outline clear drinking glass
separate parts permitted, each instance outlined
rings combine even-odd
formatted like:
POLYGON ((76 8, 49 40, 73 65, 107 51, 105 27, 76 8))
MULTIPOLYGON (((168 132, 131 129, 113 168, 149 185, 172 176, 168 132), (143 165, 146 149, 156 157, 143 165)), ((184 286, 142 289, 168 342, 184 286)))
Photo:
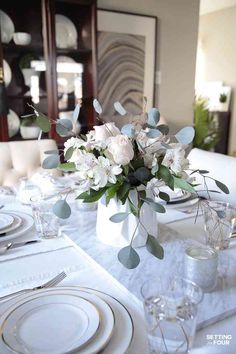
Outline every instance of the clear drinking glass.
POLYGON ((191 347, 196 330, 197 308, 202 299, 203 295, 201 288, 191 281, 176 276, 172 278, 165 276, 153 279, 151 278, 142 284, 141 291, 143 299, 149 346, 151 354, 169 354, 176 353, 180 354, 187 353, 191 347))
POLYGON ((219 250, 228 248, 230 243, 230 239, 236 225, 236 206, 232 205, 232 204, 219 201, 211 201, 204 204, 204 226, 206 234, 206 244, 210 246, 215 249, 219 250))
POLYGON ((38 234, 43 238, 53 238, 58 236, 58 230, 60 226, 60 220, 53 212, 53 205, 55 204, 56 200, 57 199, 53 198, 48 199, 38 196, 31 198, 31 205, 34 219, 35 223, 35 227, 38 234))

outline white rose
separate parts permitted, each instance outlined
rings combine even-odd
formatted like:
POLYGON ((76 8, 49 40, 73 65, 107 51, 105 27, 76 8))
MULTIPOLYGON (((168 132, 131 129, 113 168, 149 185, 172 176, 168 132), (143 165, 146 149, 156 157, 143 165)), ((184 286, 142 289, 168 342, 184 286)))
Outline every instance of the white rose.
POLYGON ((104 141, 110 137, 120 134, 120 130, 115 126, 115 123, 111 122, 98 126, 94 126, 95 132, 95 140, 98 141, 104 141))
POLYGON ((109 156, 111 155, 112 159, 113 157, 114 162, 120 165, 125 165, 129 163, 133 158, 134 156, 134 152, 132 144, 128 137, 124 135, 120 134, 111 138, 110 137, 107 151, 109 156))

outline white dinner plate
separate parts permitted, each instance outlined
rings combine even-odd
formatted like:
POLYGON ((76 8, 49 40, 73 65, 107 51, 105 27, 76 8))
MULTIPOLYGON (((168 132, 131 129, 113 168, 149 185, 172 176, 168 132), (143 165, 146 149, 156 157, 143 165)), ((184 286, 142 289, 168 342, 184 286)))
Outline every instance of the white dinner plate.
POLYGON ((0 232, 7 227, 8 227, 13 223, 14 219, 12 215, 4 213, 0 213, 0 232))
POLYGON ((10 84, 12 78, 12 74, 11 69, 8 63, 4 58, 3 60, 3 64, 4 76, 4 80, 6 87, 10 84))
MULTIPOLYGON (((25 293, 13 299, 2 305, 1 309, 0 326, 0 330, 4 327, 9 315, 20 306, 30 301, 41 301, 37 299, 48 297, 52 298, 55 296, 62 298, 66 296, 72 296, 76 298, 83 298, 95 306, 100 314, 100 323, 95 336, 91 338, 89 342, 79 349, 80 354, 96 353, 102 350, 110 340, 114 329, 114 315, 110 306, 98 296, 91 293, 79 291, 78 289, 70 287, 66 288, 62 287, 55 287, 57 288, 42 289, 42 290, 25 293)), ((0 344, 0 353, 9 354, 15 353, 5 342, 5 339, 1 331, 0 344)), ((41 347, 37 352, 47 354, 66 354, 69 352, 64 350, 60 351, 43 351, 41 347)), ((35 336, 41 336, 40 333, 34 333, 34 329, 31 325, 31 335, 34 336, 34 340, 39 346, 40 343, 35 336)), ((51 342, 51 333, 49 329, 46 335, 45 333, 45 341, 51 342)), ((54 321, 54 326, 64 326, 63 318, 61 321, 54 321)), ((47 324, 46 316, 45 314, 43 325, 47 324)), ((70 323, 66 323, 67 332, 70 327, 70 323)), ((19 351, 16 353, 21 354, 23 352, 19 351)), ((52 327, 52 321, 49 320, 52 327)))
POLYGON ((166 203, 165 208, 170 209, 170 208, 173 209, 181 209, 181 208, 185 209, 189 207, 191 207, 196 204, 198 203, 199 199, 199 198, 195 197, 197 198, 190 199, 186 201, 179 203, 167 204, 166 203))
POLYGON ((7 116, 8 126, 8 130, 9 136, 10 138, 17 134, 20 128, 20 120, 18 116, 13 110, 9 109, 9 112, 7 116))
POLYGON ((12 216, 13 218, 13 223, 9 226, 5 228, 0 230, 0 234, 9 232, 15 230, 20 226, 22 222, 22 218, 18 215, 14 214, 16 213, 9 212, 5 211, 7 212, 3 212, 1 213, 5 213, 12 216))
POLYGON ((77 37, 78 37, 76 28, 74 24, 69 18, 65 16, 60 14, 56 14, 55 18, 56 32, 56 44, 57 48, 77 48, 77 37))
POLYGON ((172 204, 177 203, 175 204, 189 200, 191 197, 192 193, 185 191, 183 191, 182 194, 178 194, 175 196, 172 195, 169 202, 166 204, 172 204))
POLYGON ((13 35, 15 31, 14 25, 11 19, 6 13, 1 10, 0 11, 0 17, 1 35, 1 39, 2 43, 9 43, 13 37, 13 35))
POLYGON ((100 321, 99 313, 95 306, 84 298, 68 294, 46 294, 39 297, 26 300, 25 302, 14 307, 5 320, 2 326, 2 339, 10 349, 18 353, 23 353, 25 348, 31 353, 46 353, 50 354, 67 353, 77 350, 87 343, 95 334, 98 330, 100 321))
MULTIPOLYGON (((20 226, 16 229, 6 233, 6 235, 2 235, 0 238, 0 241, 5 241, 3 242, 17 238, 31 229, 34 225, 34 220, 32 216, 32 215, 25 213, 26 212, 16 211, 12 210, 12 213, 16 214, 18 216, 22 219, 22 222, 20 226)), ((11 212, 10 210, 8 211, 11 212)))

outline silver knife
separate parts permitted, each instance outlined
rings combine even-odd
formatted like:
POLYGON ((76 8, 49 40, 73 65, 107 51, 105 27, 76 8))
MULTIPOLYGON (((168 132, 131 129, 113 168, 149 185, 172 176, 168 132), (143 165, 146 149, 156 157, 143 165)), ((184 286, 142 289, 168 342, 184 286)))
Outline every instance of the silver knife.
POLYGON ((21 247, 26 245, 35 243, 40 242, 42 241, 37 239, 35 240, 31 240, 23 242, 19 242, 13 243, 10 245, 9 245, 8 249, 11 249, 21 247))

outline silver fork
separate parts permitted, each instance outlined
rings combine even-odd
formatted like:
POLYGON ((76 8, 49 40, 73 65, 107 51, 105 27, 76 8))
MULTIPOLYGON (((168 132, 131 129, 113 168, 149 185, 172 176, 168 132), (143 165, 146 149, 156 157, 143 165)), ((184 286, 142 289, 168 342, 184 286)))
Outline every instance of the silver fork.
POLYGON ((41 285, 31 288, 29 288, 23 289, 13 293, 0 297, 0 301, 3 300, 4 300, 13 296, 21 294, 26 292, 38 290, 45 288, 49 288, 54 286, 61 282, 65 277, 66 279, 67 274, 63 271, 47 282, 41 285))

